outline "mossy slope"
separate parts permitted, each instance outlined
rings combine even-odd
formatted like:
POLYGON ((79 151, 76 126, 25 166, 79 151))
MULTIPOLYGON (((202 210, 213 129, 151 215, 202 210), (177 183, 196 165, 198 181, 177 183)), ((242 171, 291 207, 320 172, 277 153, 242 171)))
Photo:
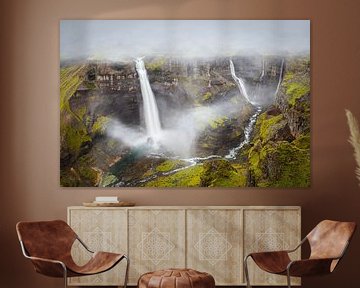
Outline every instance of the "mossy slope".
POLYGON ((248 151, 248 185, 260 187, 279 187, 283 188, 300 187, 310 187, 310 84, 309 67, 310 63, 308 58, 298 60, 290 60, 286 70, 277 101, 276 106, 263 113, 258 117, 253 140, 251 146, 248 151))

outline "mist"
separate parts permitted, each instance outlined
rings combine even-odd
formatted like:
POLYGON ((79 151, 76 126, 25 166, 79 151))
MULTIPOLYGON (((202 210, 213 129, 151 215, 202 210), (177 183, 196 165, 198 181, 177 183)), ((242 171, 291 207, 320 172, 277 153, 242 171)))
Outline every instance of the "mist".
POLYGON ((110 122, 107 128, 108 136, 117 139, 128 147, 134 149, 142 149, 146 150, 150 153, 160 154, 168 156, 178 156, 184 158, 195 157, 194 152, 194 145, 198 136, 208 126, 210 122, 227 113, 230 115, 240 107, 228 104, 222 104, 220 105, 214 105, 206 107, 196 107, 189 109, 182 110, 172 114, 172 116, 163 120, 166 124, 157 137, 156 141, 150 138, 145 129, 141 127, 130 127, 122 123, 118 120, 114 119, 110 122))
POLYGON ((250 53, 256 53, 264 55, 282 55, 303 53, 309 51, 310 43, 310 20, 304 20, 61 20, 60 25, 60 42, 61 60, 87 60, 120 61, 140 56, 201 57, 205 58, 221 56, 244 55, 250 53))

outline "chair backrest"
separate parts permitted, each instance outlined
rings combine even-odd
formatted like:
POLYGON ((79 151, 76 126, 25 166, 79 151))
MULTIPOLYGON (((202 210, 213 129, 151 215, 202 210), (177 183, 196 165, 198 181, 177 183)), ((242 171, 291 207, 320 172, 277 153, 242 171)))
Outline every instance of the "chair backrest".
MULTIPOLYGON (((324 220, 317 225, 307 236, 310 245, 311 251, 310 258, 336 258, 342 256, 346 249, 348 244, 352 237, 355 231, 356 227, 356 223, 352 222, 341 222, 328 220, 324 220)), ((337 263, 337 261, 335 265, 332 269, 333 270, 337 263)))
POLYGON ((27 253, 31 256, 43 258, 60 260, 69 257, 71 252, 71 248, 77 236, 67 223, 61 220, 55 220, 53 221, 27 222, 21 222, 17 223, 16 228, 19 240, 23 243, 27 253))

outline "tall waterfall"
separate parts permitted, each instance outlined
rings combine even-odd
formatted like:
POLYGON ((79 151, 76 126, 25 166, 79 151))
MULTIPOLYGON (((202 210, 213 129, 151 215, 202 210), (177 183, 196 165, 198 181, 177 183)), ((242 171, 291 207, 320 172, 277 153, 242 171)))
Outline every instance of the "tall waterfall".
POLYGON ((282 59, 282 61, 279 75, 279 79, 277 87, 275 92, 275 96, 277 94, 280 87, 280 86, 282 79, 283 70, 284 66, 283 68, 284 64, 284 59, 282 59))
POLYGON ((135 61, 136 65, 136 69, 139 76, 143 101, 144 115, 147 134, 151 139, 152 141, 156 141, 159 137, 161 132, 161 126, 158 109, 156 101, 152 90, 149 82, 147 72, 142 58, 137 58, 135 61))
POLYGON ((265 74, 265 61, 263 57, 262 62, 262 72, 259 79, 261 82, 265 74))
POLYGON ((240 78, 236 76, 235 71, 234 65, 231 59, 230 60, 230 66, 231 74, 234 80, 238 86, 240 91, 244 97, 245 97, 248 102, 252 104, 251 102, 248 94, 245 87, 244 81, 240 78))

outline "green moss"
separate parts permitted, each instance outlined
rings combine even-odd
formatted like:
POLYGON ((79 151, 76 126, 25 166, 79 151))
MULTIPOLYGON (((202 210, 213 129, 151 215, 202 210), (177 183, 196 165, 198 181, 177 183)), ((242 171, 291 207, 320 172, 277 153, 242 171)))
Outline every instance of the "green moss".
POLYGON ((147 69, 154 72, 160 72, 162 70, 165 63, 165 58, 157 58, 152 61, 145 64, 146 68, 147 69))
POLYGON ((214 146, 212 145, 211 145, 207 142, 201 142, 200 145, 200 147, 205 149, 207 148, 211 148, 214 146))
POLYGON ((142 176, 142 178, 147 178, 159 173, 169 172, 170 171, 183 167, 184 167, 188 164, 184 161, 180 160, 166 160, 157 165, 155 163, 154 167, 155 166, 154 168, 152 164, 149 168, 142 176))
POLYGON ((73 168, 70 168, 66 169, 61 169, 60 176, 60 186, 63 187, 78 187, 80 184, 80 179, 78 175, 73 168))
POLYGON ((108 123, 109 123, 110 120, 111 119, 105 116, 101 116, 97 118, 91 129, 93 134, 103 134, 105 131, 108 123))
POLYGON ((86 130, 84 127, 80 128, 72 125, 63 125, 61 128, 61 137, 65 139, 65 143, 66 147, 61 147, 68 149, 71 154, 78 155, 80 151, 80 148, 87 142, 91 142, 92 140, 90 136, 88 135, 86 130))
POLYGON ((278 129, 281 124, 280 122, 283 120, 283 116, 284 115, 280 114, 276 116, 271 116, 266 113, 262 113, 258 119, 257 118, 257 123, 259 127, 261 141, 265 142, 272 138, 278 129))
POLYGON ((211 160, 207 161, 203 164, 204 170, 200 178, 201 180, 200 186, 205 187, 244 187, 246 184, 246 169, 242 165, 238 164, 236 166, 232 166, 230 162, 226 160, 222 159, 217 159, 215 160, 211 160))
POLYGON ((216 129, 220 127, 225 127, 225 125, 228 119, 228 117, 224 116, 222 117, 220 117, 214 120, 209 123, 212 129, 216 129))
POLYGON ((61 147, 62 151, 66 151, 76 157, 78 156, 81 148, 86 142, 91 142, 91 137, 88 135, 86 125, 86 114, 87 110, 86 107, 82 107, 74 111, 71 110, 69 101, 83 81, 83 76, 85 65, 74 65, 60 69, 60 101, 61 121, 60 125, 61 137, 61 147))
POLYGON ((260 164, 260 154, 259 150, 261 146, 261 141, 259 140, 258 139, 254 146, 249 149, 248 156, 248 161, 250 169, 256 178, 259 179, 261 178, 263 173, 260 164))
POLYGON ((292 144, 300 149, 306 149, 306 150, 310 149, 310 135, 300 135, 299 137, 292 142, 292 144))
POLYGON ((281 171, 278 178, 274 179, 274 187, 309 187, 310 173, 310 159, 309 150, 300 150, 295 146, 286 142, 282 142, 273 153, 278 159, 280 166, 281 171))
POLYGON ((203 170, 203 166, 200 164, 179 171, 173 174, 166 176, 161 176, 153 180, 146 183, 145 184, 146 187, 196 187, 200 186, 200 176, 203 170))
POLYGON ((309 59, 303 59, 295 58, 287 61, 287 68, 282 84, 281 93, 279 96, 278 107, 270 107, 271 113, 263 112, 258 118, 254 129, 253 140, 242 159, 247 160, 248 170, 248 182, 251 186, 262 187, 279 187, 283 188, 300 187, 309 187, 310 183, 310 135, 309 131, 310 111, 310 103, 309 99, 310 89, 309 72, 310 64, 309 59), (290 124, 288 119, 292 120, 290 124), (297 128, 301 125, 301 129, 297 128))
POLYGON ((178 168, 186 166, 185 165, 185 161, 179 160, 166 160, 156 167, 156 172, 167 172, 178 168))
MULTIPOLYGON (((308 96, 310 93, 310 59, 311 58, 307 57, 295 58, 291 58, 287 60, 287 66, 286 70, 282 84, 282 90, 287 96, 287 100, 290 107, 294 107, 304 96, 308 96)), ((308 108, 309 107, 309 103, 307 103, 308 108)))
POLYGON ((83 84, 87 89, 93 90, 97 89, 97 87, 95 83, 95 82, 84 81, 83 84))
MULTIPOLYGON (((299 149, 294 143, 290 143, 285 141, 273 142, 270 141, 258 151, 254 150, 249 153, 249 169, 255 180, 255 186, 262 187, 280 187, 284 188, 291 187, 309 187, 310 173, 310 151, 307 149, 299 149)), ((306 142, 305 137, 302 142, 306 142)))
POLYGON ((76 65, 72 66, 66 67, 60 70, 60 111, 66 111, 72 113, 69 103, 70 98, 74 95, 76 91, 83 81, 83 77, 81 76, 84 70, 85 66, 83 65, 76 65))
POLYGON ((117 183, 120 180, 114 175, 109 173, 104 176, 103 177, 100 184, 101 187, 110 187, 117 183))
POLYGON ((97 173, 92 167, 84 166, 80 166, 78 170, 80 176, 82 180, 82 185, 85 186, 89 186, 91 187, 96 186, 97 178, 97 173))
POLYGON ((205 102, 212 99, 212 95, 213 96, 211 92, 205 92, 207 93, 203 94, 202 98, 203 102, 205 102))
POLYGON ((298 100, 299 99, 306 95, 310 93, 310 86, 306 84, 299 82, 291 82, 286 85, 286 93, 289 97, 289 99, 288 101, 291 106, 295 106, 295 105, 298 100))
POLYGON ((93 160, 88 156, 82 156, 74 163, 73 167, 68 168, 61 171, 60 178, 60 183, 62 187, 75 187, 79 186, 86 187, 92 187, 97 185, 98 177, 100 173, 93 168, 93 160))
POLYGON ((293 79, 295 77, 295 73, 291 71, 290 71, 286 73, 284 77, 283 81, 286 82, 293 79))
POLYGON ((94 166, 94 160, 89 156, 83 156, 78 159, 74 168, 78 171, 80 178, 82 178, 84 182, 85 181, 91 182, 93 185, 90 186, 94 186, 96 182, 98 173, 95 169, 91 168, 94 166))
POLYGON ((308 187, 310 178, 310 134, 301 135, 292 142, 276 140, 273 140, 278 138, 274 137, 287 123, 282 114, 274 116, 263 113, 259 117, 257 121, 255 130, 257 134, 247 154, 248 166, 252 185, 259 187, 308 187))
POLYGON ((81 120, 82 123, 85 123, 84 118, 87 112, 87 108, 86 106, 82 106, 82 107, 76 110, 76 112, 73 112, 76 114, 77 118, 81 120))

